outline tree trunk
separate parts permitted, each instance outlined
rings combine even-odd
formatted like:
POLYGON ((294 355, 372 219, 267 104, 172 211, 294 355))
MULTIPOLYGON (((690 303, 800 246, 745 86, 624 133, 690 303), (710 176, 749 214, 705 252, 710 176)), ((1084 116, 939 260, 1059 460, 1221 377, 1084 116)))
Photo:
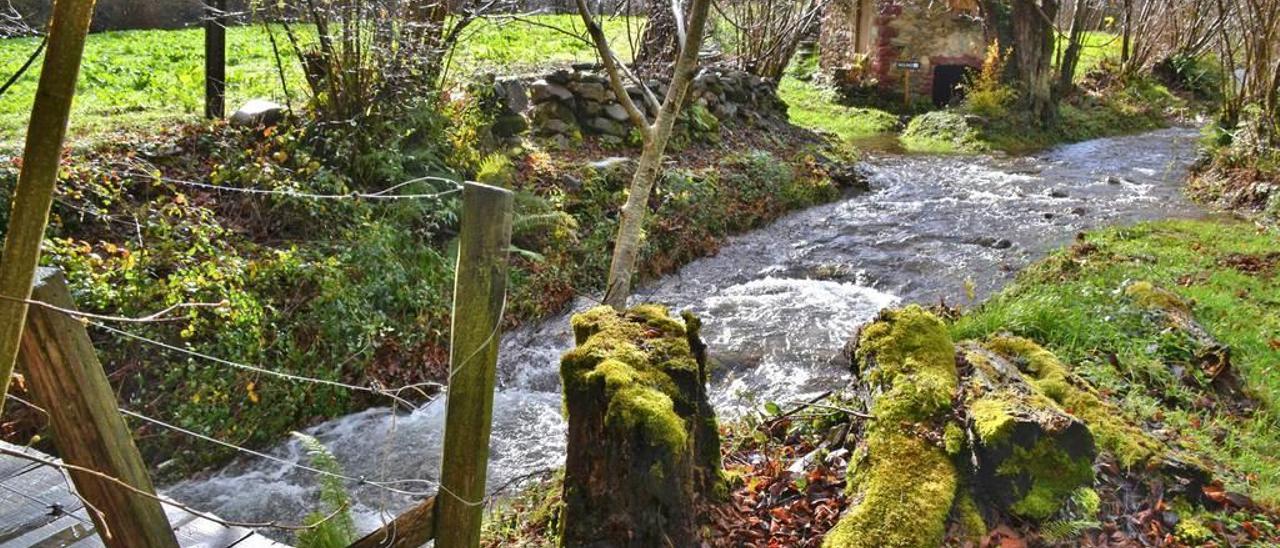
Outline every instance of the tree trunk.
POLYGON ((1068 43, 1062 56, 1059 68, 1059 79, 1057 87, 1057 97, 1063 97, 1072 89, 1083 46, 1084 30, 1087 21, 1088 3, 1083 0, 1074 0, 1071 26, 1068 35, 1068 43))
POLYGON ((1092 433, 1083 421, 1069 414, 1044 394, 1044 390, 1027 378, 1011 360, 979 344, 970 342, 959 346, 963 362, 969 368, 964 385, 977 481, 974 487, 980 499, 995 507, 1028 518, 1040 520, 1048 519, 1063 502, 1039 497, 1035 489, 1037 482, 1059 470, 1081 486, 1092 482, 1092 465, 1096 452, 1092 433))
POLYGON ((700 499, 717 497, 723 491, 718 430, 705 388, 707 376, 704 347, 698 336, 699 321, 687 313, 683 322, 669 316, 665 307, 644 304, 621 314, 604 305, 575 316, 572 321, 577 347, 563 357, 561 367, 568 421, 568 443, 565 472, 562 546, 699 546, 695 504, 700 499))
POLYGON ((1122 5, 1122 33, 1121 56, 1121 67, 1127 69, 1131 53, 1132 10, 1132 0, 1123 0, 1122 5))
POLYGON ((1014 0, 1012 18, 1014 65, 1018 80, 1023 86, 1025 104, 1036 120, 1047 127, 1055 122, 1057 111, 1054 103, 1052 63, 1056 32, 1052 22, 1058 11, 1058 0, 1014 0))
MULTIPOLYGON (((604 302, 618 310, 623 309, 629 296, 641 243, 641 233, 648 210, 648 202, 653 187, 660 173, 662 159, 676 120, 683 106, 688 89, 698 68, 698 57, 709 9, 710 0, 695 0, 692 6, 686 40, 676 64, 672 80, 653 126, 642 129, 646 137, 640 162, 631 184, 628 198, 621 212, 619 229, 611 261, 604 302)), ((608 65, 615 97, 630 111, 635 111, 634 104, 621 85, 617 70, 608 65)), ((603 40, 602 33, 592 32, 600 35, 597 45, 603 40)), ((632 115, 633 122, 639 115, 632 115)), ((580 7, 586 4, 580 0, 580 7)))

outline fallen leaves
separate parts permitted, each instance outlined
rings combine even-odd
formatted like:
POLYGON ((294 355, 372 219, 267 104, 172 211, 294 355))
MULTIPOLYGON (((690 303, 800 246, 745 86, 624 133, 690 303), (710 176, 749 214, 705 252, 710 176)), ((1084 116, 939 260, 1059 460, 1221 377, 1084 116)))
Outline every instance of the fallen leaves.
POLYGON ((829 462, 818 459, 800 473, 789 471, 789 466, 814 449, 811 442, 795 436, 784 436, 784 441, 778 442, 771 439, 748 443, 724 456, 729 475, 741 478, 730 494, 728 501, 710 506, 706 511, 710 526, 707 547, 817 547, 828 530, 835 525, 846 504, 844 493, 844 462, 838 455, 829 462))

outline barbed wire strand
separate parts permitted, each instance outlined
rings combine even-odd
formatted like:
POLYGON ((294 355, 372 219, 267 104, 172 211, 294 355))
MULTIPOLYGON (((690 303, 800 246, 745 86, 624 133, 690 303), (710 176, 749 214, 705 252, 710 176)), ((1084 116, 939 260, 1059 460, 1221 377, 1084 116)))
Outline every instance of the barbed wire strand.
POLYGON ((360 485, 368 485, 403 495, 417 497, 430 496, 433 492, 426 491, 414 491, 393 487, 398 484, 422 484, 436 486, 436 482, 425 479, 408 479, 376 481, 320 469, 304 464, 251 449, 178 426, 123 408, 119 408, 122 414, 147 422, 153 425, 253 456, 312 473, 325 476, 360 485))
POLYGON ((0 300, 16 302, 39 307, 63 314, 86 323, 90 320, 129 323, 146 323, 180 321, 186 318, 178 317, 167 317, 168 314, 177 310, 192 308, 218 308, 230 306, 230 301, 224 300, 219 302, 197 303, 179 303, 149 315, 140 317, 131 317, 95 314, 61 307, 42 301, 0 295, 0 300))
POLYGON ((53 460, 2 447, 0 447, 0 454, 8 455, 65 471, 84 473, 109 482, 134 493, 170 506, 199 517, 228 527, 259 528, 271 528, 296 531, 313 529, 340 515, 349 507, 345 504, 315 523, 309 524, 288 524, 277 521, 261 522, 244 522, 227 520, 192 507, 174 500, 159 496, 138 488, 125 481, 105 473, 90 468, 53 460))
POLYGON ((215 191, 259 195, 270 195, 304 199, 321 200, 365 199, 372 200, 426 200, 437 199, 460 192, 463 187, 459 181, 437 176, 425 176, 414 178, 375 192, 355 192, 339 194, 325 194, 287 190, 244 187, 236 187, 178 179, 139 171, 126 172, 128 176, 144 177, 156 181, 215 191), (395 194, 389 193, 411 184, 427 181, 448 183, 456 186, 452 189, 431 193, 395 194))
MULTIPOLYGON (((405 404, 411 408, 417 407, 398 395, 406 389, 427 385, 427 382, 396 389, 387 389, 375 386, 356 385, 339 381, 310 377, 269 369, 262 367, 234 361, 185 348, 109 326, 98 322, 86 322, 91 326, 130 339, 211 362, 242 370, 280 378, 291 381, 325 385, 387 397, 405 404)), ((443 388, 443 383, 433 383, 443 388)))

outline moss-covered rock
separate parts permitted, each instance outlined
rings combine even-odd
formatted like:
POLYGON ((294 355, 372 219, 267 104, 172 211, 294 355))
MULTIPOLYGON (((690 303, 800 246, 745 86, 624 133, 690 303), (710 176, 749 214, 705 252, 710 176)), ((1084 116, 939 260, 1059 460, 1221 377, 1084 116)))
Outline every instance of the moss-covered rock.
POLYGON ((916 305, 902 309, 883 311, 877 321, 860 330, 855 351, 855 369, 861 384, 865 404, 876 418, 868 422, 862 444, 849 471, 849 495, 855 504, 826 537, 824 547, 833 548, 937 546, 942 540, 961 474, 940 442, 947 428, 947 419, 958 384, 954 348, 946 326, 940 320, 916 305))
POLYGON ((912 119, 902 134, 900 139, 906 149, 916 152, 953 153, 973 153, 986 151, 989 147, 982 141, 980 131, 971 125, 965 115, 954 111, 942 110, 928 112, 912 119))
POLYGON ((998 354, 1013 360, 1042 392, 1068 413, 1084 422, 1101 448, 1112 453, 1120 464, 1127 467, 1140 467, 1153 464, 1161 460, 1167 450, 1164 444, 1124 420, 1118 410, 1104 401, 1087 383, 1072 376, 1068 367, 1052 353, 1030 340, 1018 337, 998 336, 988 341, 986 347, 998 354))
POLYGON ((564 492, 565 508, 562 541, 565 545, 651 546, 671 542, 682 545, 696 538, 694 500, 723 492, 717 426, 705 390, 706 375, 704 347, 698 337, 697 317, 674 318, 662 306, 640 305, 622 314, 602 306, 572 317, 577 346, 562 357, 561 368, 569 426, 569 439, 564 492))

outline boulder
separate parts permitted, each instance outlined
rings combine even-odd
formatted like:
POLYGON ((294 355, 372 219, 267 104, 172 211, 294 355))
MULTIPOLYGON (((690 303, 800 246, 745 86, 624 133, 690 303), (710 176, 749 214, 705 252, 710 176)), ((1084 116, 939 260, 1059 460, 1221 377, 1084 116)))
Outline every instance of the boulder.
POLYGON ((573 99, 573 93, 567 88, 560 84, 553 83, 546 79, 535 81, 530 87, 530 93, 533 103, 538 104, 548 102, 553 100, 568 101, 573 99))
POLYGON ((625 108, 620 103, 610 103, 604 107, 604 114, 609 118, 621 122, 629 120, 629 116, 625 108))
POLYGON ((229 122, 232 126, 241 127, 273 126, 282 120, 286 110, 283 105, 264 99, 252 99, 247 102, 230 116, 229 122))
POLYGON ((587 123, 586 127, 599 133, 610 136, 621 137, 625 137, 628 133, 629 127, 613 119, 602 117, 591 118, 587 123))
POLYGON ((525 83, 518 79, 506 79, 495 82, 494 87, 495 96, 507 114, 519 114, 524 112, 529 106, 529 92, 525 83))
POLYGON ((612 99, 612 92, 606 88, 604 84, 592 82, 574 82, 568 85, 568 89, 575 93, 581 100, 603 103, 612 99))

